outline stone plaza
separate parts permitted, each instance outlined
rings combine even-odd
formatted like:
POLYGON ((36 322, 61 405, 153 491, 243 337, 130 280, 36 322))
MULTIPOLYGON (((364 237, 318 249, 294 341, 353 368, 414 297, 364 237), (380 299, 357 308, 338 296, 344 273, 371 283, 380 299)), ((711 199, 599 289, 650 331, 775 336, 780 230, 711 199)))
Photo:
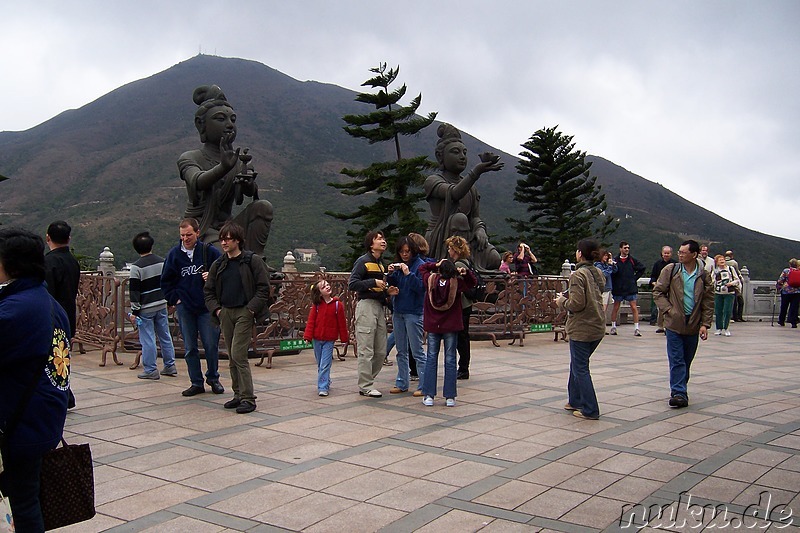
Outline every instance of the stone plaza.
MULTIPOLYGON (((231 394, 181 397, 188 380, 182 360, 178 362, 179 377, 142 382, 128 366, 134 354, 120 354, 126 365, 98 367, 99 351, 72 355, 72 378, 78 406, 69 413, 64 435, 68 443, 90 442, 94 456, 97 517, 63 531, 189 531, 196 532, 249 531, 457 532, 669 530, 694 532, 710 526, 745 529, 742 516, 755 510, 761 530, 800 529, 800 387, 798 330, 770 326, 768 321, 734 324, 731 338, 713 337, 700 345, 689 385, 690 407, 678 410, 667 407, 669 388, 664 336, 647 326, 636 339, 631 325, 620 326, 618 336, 606 336, 591 361, 601 412, 600 421, 579 420, 564 409, 569 361, 568 345, 545 333, 527 336, 524 347, 474 342, 470 380, 458 382, 457 407, 447 408, 440 397, 432 408, 408 394, 388 395, 397 367, 384 367, 375 385, 385 393, 379 400, 357 395, 355 357, 333 363, 331 396, 318 398, 313 352, 275 358, 273 369, 252 367, 259 410, 240 416, 221 407, 231 394), (652 506, 677 509, 675 516, 630 516, 631 512, 652 506), (763 521, 764 506, 770 507, 770 522, 763 521), (715 517, 693 511, 717 509, 715 517)), ((230 388, 226 362, 222 362, 223 386, 230 388)))

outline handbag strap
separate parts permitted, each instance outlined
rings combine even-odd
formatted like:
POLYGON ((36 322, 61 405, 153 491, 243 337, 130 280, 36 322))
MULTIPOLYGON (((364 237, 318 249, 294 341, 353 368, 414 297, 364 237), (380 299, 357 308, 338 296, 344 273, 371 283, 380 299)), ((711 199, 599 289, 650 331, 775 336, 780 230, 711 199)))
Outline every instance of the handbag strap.
MULTIPOLYGON (((3 447, 16 427, 19 423, 26 408, 32 396, 41 375, 37 369, 33 373, 27 387, 22 395, 18 404, 17 408, 12 415, 6 422, 5 428, 0 428, 0 448, 3 447)), ((55 330, 55 313, 53 299, 50 297, 51 311, 51 329, 55 330)), ((49 352, 44 356, 42 368, 48 363, 50 356, 49 352)))

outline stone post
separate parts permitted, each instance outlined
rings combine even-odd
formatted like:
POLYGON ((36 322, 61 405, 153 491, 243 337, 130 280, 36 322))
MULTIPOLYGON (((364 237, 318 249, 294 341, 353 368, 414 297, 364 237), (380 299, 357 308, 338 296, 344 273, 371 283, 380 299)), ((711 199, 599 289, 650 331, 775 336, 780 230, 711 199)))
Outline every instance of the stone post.
POLYGON ((742 293, 744 300, 744 307, 742 310, 742 317, 744 318, 748 310, 755 308, 754 295, 751 287, 751 283, 748 266, 743 266, 740 271, 743 283, 742 284, 742 293))
POLYGON ((570 263, 569 259, 565 259, 565 260, 561 267, 561 276, 569 278, 573 270, 574 266, 572 263, 570 263))
POLYGON ((105 247, 99 256, 99 260, 98 271, 102 272, 103 276, 114 276, 116 271, 114 264, 114 254, 111 252, 109 247, 105 247))
POLYGON ((287 273, 297 273, 296 260, 293 255, 291 251, 288 251, 283 259, 283 265, 282 272, 287 273))

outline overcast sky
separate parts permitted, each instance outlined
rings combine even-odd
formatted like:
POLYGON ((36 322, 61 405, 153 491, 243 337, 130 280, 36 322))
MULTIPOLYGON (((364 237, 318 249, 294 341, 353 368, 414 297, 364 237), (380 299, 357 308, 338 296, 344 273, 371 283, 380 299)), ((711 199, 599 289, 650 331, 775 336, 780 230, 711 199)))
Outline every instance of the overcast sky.
POLYGON ((83 106, 123 84, 155 74, 200 52, 258 61, 300 80, 316 80, 356 90, 380 61, 401 67, 400 79, 413 95, 423 93, 422 113, 428 112, 513 155, 537 129, 558 125, 561 132, 572 135, 578 149, 606 158, 744 227, 800 241, 800 224, 788 214, 798 212, 798 139, 800 83, 800 2, 795 0, 561 1, 340 0, 164 1, 0 1, 4 26, 0 35, 0 101, 4 102, 0 130, 16 131, 31 128, 65 110, 83 106))

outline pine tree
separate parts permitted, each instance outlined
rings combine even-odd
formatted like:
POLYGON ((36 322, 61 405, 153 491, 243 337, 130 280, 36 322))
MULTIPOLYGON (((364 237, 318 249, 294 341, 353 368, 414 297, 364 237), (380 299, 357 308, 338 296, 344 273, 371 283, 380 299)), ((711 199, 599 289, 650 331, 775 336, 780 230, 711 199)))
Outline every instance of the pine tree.
POLYGON ((382 229, 390 247, 401 236, 413 232, 424 233, 425 223, 419 214, 422 210, 418 205, 424 197, 421 187, 426 177, 426 171, 436 166, 426 156, 404 158, 401 152, 400 135, 415 135, 434 121, 437 113, 431 113, 424 117, 415 116, 422 99, 421 93, 404 107, 398 103, 406 93, 406 84, 390 92, 389 87, 397 78, 399 67, 387 70, 386 62, 369 70, 376 75, 362 84, 379 90, 375 93, 360 93, 354 100, 375 106, 376 111, 362 115, 344 115, 343 120, 349 125, 342 128, 351 136, 365 139, 371 144, 393 140, 396 154, 395 160, 375 163, 364 169, 342 169, 341 173, 353 179, 345 183, 328 183, 346 195, 357 196, 377 192, 377 198, 370 204, 363 204, 351 213, 325 213, 338 219, 352 221, 354 228, 347 231, 352 252, 342 257, 350 264, 363 253, 363 236, 372 229, 382 229))
POLYGON ((518 180, 514 195, 514 200, 527 205, 528 219, 506 219, 522 240, 531 244, 541 264, 540 269, 547 273, 557 273, 565 258, 574 261, 576 243, 581 239, 593 236, 602 242, 616 230, 618 225, 611 215, 606 214, 607 205, 600 186, 596 184, 596 176, 589 176, 592 163, 585 160, 586 152, 576 151, 571 137, 556 131, 556 127, 539 130, 522 146, 526 151, 520 152, 521 159, 515 168, 524 178, 518 180))

